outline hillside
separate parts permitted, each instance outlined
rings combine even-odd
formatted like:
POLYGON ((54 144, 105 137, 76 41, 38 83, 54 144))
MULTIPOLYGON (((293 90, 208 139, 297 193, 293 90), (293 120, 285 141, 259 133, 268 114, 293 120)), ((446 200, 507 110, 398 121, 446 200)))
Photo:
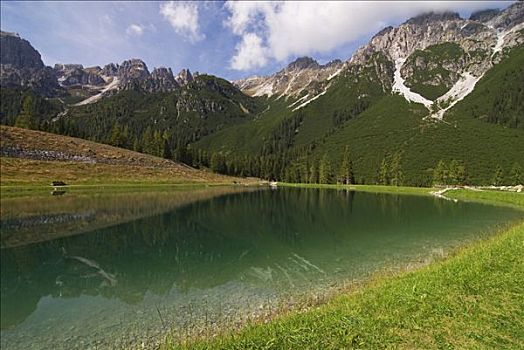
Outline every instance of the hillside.
MULTIPOLYGON (((209 168, 217 173, 298 182, 340 182, 343 162, 356 182, 411 185, 452 184, 512 184, 522 181, 524 93, 524 4, 518 1, 502 11, 480 12, 465 20, 457 13, 448 12, 419 14, 396 27, 385 27, 344 62, 338 60, 322 65, 307 56, 299 58, 280 71, 268 76, 247 78, 232 83, 215 76, 191 73, 186 69, 175 77, 169 69, 156 69, 150 74, 144 62, 138 59, 126 60, 119 65, 85 68, 81 65, 58 65, 53 68, 66 96, 47 98, 25 86, 1 85, 0 123, 77 137, 179 161, 197 168, 209 168), (92 86, 101 91, 91 100, 92 86)), ((8 67, 25 70, 23 57, 13 56, 8 67)), ((9 36, 10 41, 26 48, 29 42, 9 36)), ((34 57, 37 50, 29 50, 34 57)))
POLYGON ((43 132, 5 126, 0 126, 1 185, 47 185, 54 181, 63 181, 70 185, 89 184, 135 183, 149 182, 153 184, 198 183, 234 183, 242 180, 195 169, 173 161, 80 139, 43 132))
POLYGON ((271 140, 281 141, 287 135, 285 151, 300 154, 288 167, 287 181, 308 181, 313 163, 317 167, 324 154, 328 155, 334 176, 340 166, 344 148, 349 145, 352 154, 355 178, 358 183, 378 183, 378 171, 383 158, 390 162, 394 153, 402 153, 401 162, 404 183, 411 185, 431 185, 436 164, 442 159, 448 167, 453 159, 466 167, 467 184, 491 184, 498 164, 503 170, 502 183, 513 183, 515 169, 523 168, 524 140, 521 119, 523 115, 522 86, 524 79, 524 48, 518 47, 507 53, 507 58, 492 68, 480 79, 472 93, 448 110, 444 122, 428 118, 428 111, 422 104, 410 103, 397 94, 386 92, 393 83, 387 78, 391 64, 384 60, 382 76, 374 74, 377 63, 369 62, 369 70, 346 71, 335 78, 330 89, 312 103, 296 111, 284 107, 280 101, 269 100, 272 108, 263 116, 255 121, 232 127, 204 138, 192 147, 223 152, 229 156, 240 153, 250 154, 272 146, 271 140), (282 126, 296 119, 300 120, 298 125, 290 134, 282 133, 282 126), (275 117, 269 118, 270 113, 274 113, 275 117))

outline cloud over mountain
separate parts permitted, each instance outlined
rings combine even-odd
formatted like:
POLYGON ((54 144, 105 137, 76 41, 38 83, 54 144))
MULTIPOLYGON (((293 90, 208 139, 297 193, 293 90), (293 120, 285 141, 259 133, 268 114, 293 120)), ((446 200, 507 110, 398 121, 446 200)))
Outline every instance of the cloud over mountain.
POLYGON ((238 70, 248 70, 262 66, 272 58, 282 62, 291 56, 310 55, 317 53, 324 53, 377 31, 387 24, 425 12, 451 10, 471 11, 488 8, 492 6, 497 7, 511 3, 491 2, 447 1, 441 2, 432 1, 410 2, 384 2, 334 1, 312 2, 305 1, 275 2, 239 2, 229 1, 224 5, 230 15, 223 24, 240 38, 230 64, 231 68, 238 70))
POLYGON ((161 4, 160 7, 160 13, 171 25, 177 34, 183 36, 193 42, 199 41, 205 38, 205 35, 200 33, 199 18, 199 9, 197 3, 169 1, 161 4))

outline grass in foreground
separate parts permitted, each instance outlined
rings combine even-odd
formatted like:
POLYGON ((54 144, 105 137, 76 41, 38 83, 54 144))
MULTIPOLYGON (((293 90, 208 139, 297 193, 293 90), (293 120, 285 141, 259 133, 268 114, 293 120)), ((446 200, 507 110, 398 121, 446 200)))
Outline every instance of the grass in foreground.
POLYGON ((341 296, 313 310, 302 313, 292 313, 264 325, 251 326, 239 333, 219 337, 209 341, 200 341, 176 348, 207 349, 274 349, 407 348, 411 349, 450 348, 472 349, 477 348, 524 349, 524 264, 524 224, 522 223, 502 232, 494 238, 466 249, 450 259, 401 276, 373 281, 366 287, 352 294, 341 296))
MULTIPOLYGON (((168 342, 166 347, 173 349, 360 349, 398 348, 413 349, 461 348, 466 349, 520 349, 524 347, 524 261, 524 222, 502 230, 489 239, 463 249, 448 259, 409 273, 392 277, 378 277, 353 293, 340 295, 325 304, 304 312, 292 311, 264 324, 251 325, 239 332, 221 335, 214 339, 196 340, 187 344, 177 345, 168 342)), ((523 194, 489 191, 452 190, 446 194, 454 198, 510 205, 524 209, 523 194)), ((431 189, 395 188, 395 193, 429 193, 431 189)), ((356 186, 355 190, 392 191, 382 186, 356 186)), ((344 186, 319 186, 321 187, 344 188, 344 186)))

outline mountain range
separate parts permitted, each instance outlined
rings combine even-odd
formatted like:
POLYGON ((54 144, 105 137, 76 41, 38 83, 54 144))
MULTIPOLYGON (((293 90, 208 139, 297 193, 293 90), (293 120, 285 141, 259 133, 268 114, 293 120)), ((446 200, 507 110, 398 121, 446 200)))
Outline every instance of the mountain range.
POLYGON ((426 13, 410 19, 396 27, 386 27, 345 61, 335 60, 323 65, 309 57, 300 57, 278 72, 268 76, 248 78, 231 82, 211 75, 194 73, 185 68, 175 76, 170 68, 160 67, 151 72, 141 59, 132 59, 99 67, 84 67, 80 64, 57 64, 51 68, 44 65, 37 50, 27 41, 12 33, 1 32, 0 83, 2 87, 1 124, 22 126, 75 136, 179 160, 196 167, 209 167, 221 173, 300 182, 345 182, 424 185, 435 183, 479 184, 519 182, 524 159, 524 2, 517 2, 502 11, 488 10, 476 12, 467 20, 452 12, 426 13))

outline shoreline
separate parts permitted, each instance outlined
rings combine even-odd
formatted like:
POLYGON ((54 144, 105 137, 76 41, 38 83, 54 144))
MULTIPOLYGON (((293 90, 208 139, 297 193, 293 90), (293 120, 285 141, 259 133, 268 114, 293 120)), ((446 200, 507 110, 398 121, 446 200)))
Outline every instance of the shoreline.
MULTIPOLYGON (((348 281, 350 288, 339 288, 332 291, 325 297, 315 303, 305 303, 297 308, 287 309, 277 312, 271 318, 262 318, 244 326, 231 330, 226 330, 210 337, 195 337, 178 344, 171 338, 166 339, 162 349, 265 348, 263 344, 274 344, 270 348, 281 348, 290 345, 290 335, 295 334, 294 338, 309 337, 309 333, 290 327, 296 323, 306 327, 311 326, 310 332, 314 334, 319 327, 327 327, 326 332, 333 329, 326 326, 323 321, 318 324, 317 316, 327 310, 338 312, 340 308, 338 304, 343 299, 349 299, 358 304, 360 299, 366 299, 365 295, 391 284, 399 283, 408 278, 427 278, 431 280, 433 276, 427 276, 443 266, 454 265, 465 259, 475 263, 475 255, 484 253, 502 242, 524 236, 524 220, 519 220, 514 223, 509 223, 490 232, 488 238, 484 237, 452 250, 440 258, 426 263, 388 268, 371 275, 369 279, 361 281, 348 281), (278 346, 276 342, 284 342, 278 346)), ((507 206, 524 211, 524 194, 498 191, 474 191, 467 189, 452 189, 452 201, 461 200, 503 206, 507 206), (509 197, 502 200, 500 196, 509 197)), ((288 184, 278 184, 285 187, 328 188, 372 192, 423 195, 432 195, 432 188, 387 188, 390 186, 359 186, 288 184)), ((359 347, 354 341, 338 343, 343 337, 332 343, 323 343, 321 338, 317 339, 321 343, 316 343, 310 340, 292 345, 307 348, 311 346, 318 348, 331 346, 340 347, 354 346, 359 347)), ((398 347, 399 343, 394 343, 393 347, 398 347)), ((344 328, 338 332, 347 332, 344 328)))

